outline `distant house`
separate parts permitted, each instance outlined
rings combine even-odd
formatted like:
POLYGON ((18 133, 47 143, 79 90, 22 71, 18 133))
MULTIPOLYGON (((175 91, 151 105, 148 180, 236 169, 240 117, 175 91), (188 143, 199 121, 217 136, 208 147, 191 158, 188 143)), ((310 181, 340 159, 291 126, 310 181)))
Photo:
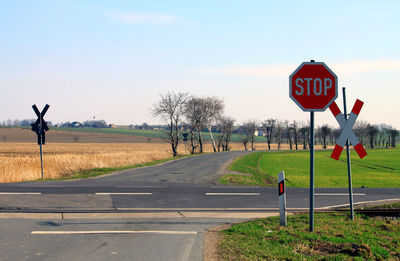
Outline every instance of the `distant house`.
POLYGON ((79 122, 75 121, 71 123, 70 126, 70 127, 77 128, 81 127, 83 125, 79 122))
POLYGON ((259 128, 257 131, 257 134, 255 133, 256 136, 265 136, 265 131, 264 130, 259 128))
POLYGON ((246 133, 244 127, 245 126, 240 126, 232 132, 234 133, 232 134, 236 134, 243 135, 246 133))
POLYGON ((109 123, 108 128, 116 128, 116 125, 114 124, 110 124, 109 123))

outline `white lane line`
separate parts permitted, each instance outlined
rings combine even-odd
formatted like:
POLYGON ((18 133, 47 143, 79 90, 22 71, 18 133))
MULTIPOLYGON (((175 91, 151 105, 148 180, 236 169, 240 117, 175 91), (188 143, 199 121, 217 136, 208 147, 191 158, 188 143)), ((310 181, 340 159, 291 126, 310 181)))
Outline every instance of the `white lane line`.
POLYGON ((151 195, 154 193, 95 193, 95 195, 151 195))
POLYGON ((41 195, 41 193, 39 192, 0 192, 0 195, 41 195))
POLYGON ((261 194, 259 193, 205 193, 205 195, 210 196, 257 196, 261 194))
POLYGON ((188 208, 182 207, 184 208, 116 208, 116 210, 125 211, 134 211, 132 210, 141 211, 191 211, 272 211, 279 210, 279 208, 188 208))
MULTIPOLYGON (((347 196, 350 194, 346 193, 316 193, 313 195, 318 196, 347 196)), ((353 196, 364 196, 367 194, 361 193, 353 193, 353 196)))
POLYGON ((139 186, 125 185, 121 185, 119 186, 115 186, 118 188, 164 188, 164 186, 139 186))
POLYGON ((195 231, 156 231, 158 230, 150 231, 128 231, 130 230, 124 231, 102 230, 98 230, 96 231, 32 231, 31 234, 34 235, 70 235, 91 234, 155 234, 176 235, 194 235, 199 233, 195 231))

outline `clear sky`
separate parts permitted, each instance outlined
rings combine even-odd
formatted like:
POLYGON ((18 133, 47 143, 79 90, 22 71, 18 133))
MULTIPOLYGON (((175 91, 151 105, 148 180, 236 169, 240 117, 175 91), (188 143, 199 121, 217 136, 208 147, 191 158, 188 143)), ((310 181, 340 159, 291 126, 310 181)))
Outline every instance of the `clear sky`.
MULTIPOLYGON (((13 1, 0 0, 0 120, 35 118, 31 105, 36 104, 41 108, 47 103, 51 106, 45 118, 55 123, 63 121, 82 121, 95 118, 118 124, 160 123, 161 119, 153 118, 148 108, 158 100, 160 94, 170 91, 188 92, 200 96, 219 96, 225 101, 225 113, 240 122, 250 119, 263 120, 271 118, 306 121, 310 113, 303 112, 289 97, 288 77, 301 62, 312 59, 325 62, 338 76, 340 87, 346 86, 349 111, 357 97, 366 103, 358 118, 372 123, 388 123, 400 130, 400 1, 215 1, 101 1, 97 0, 13 1)), ((316 125, 327 123, 334 127, 339 127, 328 110, 316 114, 316 125)), ((341 94, 336 101, 342 109, 341 94)))

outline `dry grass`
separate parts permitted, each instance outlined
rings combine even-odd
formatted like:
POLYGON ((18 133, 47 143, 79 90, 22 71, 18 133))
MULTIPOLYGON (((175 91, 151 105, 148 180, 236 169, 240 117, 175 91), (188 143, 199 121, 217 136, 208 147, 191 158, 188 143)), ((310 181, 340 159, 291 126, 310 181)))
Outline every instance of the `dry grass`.
MULTIPOLYGON (((78 171, 95 168, 125 166, 145 163, 171 157, 171 150, 169 144, 165 143, 49 143, 43 146, 44 158, 44 174, 45 178, 58 178, 68 176, 78 171)), ((4 142, 0 144, 0 183, 17 182, 41 179, 39 148, 38 144, 33 143, 19 142, 4 142)), ((183 143, 179 148, 179 154, 185 154, 185 149, 183 143)), ((205 152, 211 152, 212 148, 210 144, 206 144, 205 148, 205 152)), ((231 146, 238 149, 240 145, 231 146)), ((186 154, 190 153, 187 147, 186 154)))
MULTIPOLYGON (((104 167, 112 167, 137 164, 149 162, 170 157, 171 155, 169 151, 168 144, 146 143, 50 143, 43 146, 44 154, 44 172, 45 178, 55 178, 64 177, 81 170, 104 167)), ((0 183, 15 182, 40 179, 40 168, 39 145, 32 143, 0 143, 0 183)))
MULTIPOLYGON (((171 152, 170 145, 166 143, 49 143, 43 146, 44 156, 44 174, 45 178, 55 178, 66 177, 78 171, 95 168, 108 167, 114 167, 140 164, 171 157, 171 152)), ((41 179, 39 148, 38 144, 23 142, 2 142, 0 145, 0 183, 17 182, 41 179)), ((230 143, 231 150, 243 150, 243 145, 240 143, 230 143)), ((189 154, 189 145, 185 148, 183 143, 179 148, 179 154, 189 154)), ((264 143, 256 143, 256 150, 265 150, 268 146, 264 143)), ((211 144, 205 144, 204 152, 212 152, 212 148, 211 144)), ((282 149, 287 149, 287 145, 282 145, 282 149)), ((272 145, 272 149, 276 149, 276 145, 272 145)))

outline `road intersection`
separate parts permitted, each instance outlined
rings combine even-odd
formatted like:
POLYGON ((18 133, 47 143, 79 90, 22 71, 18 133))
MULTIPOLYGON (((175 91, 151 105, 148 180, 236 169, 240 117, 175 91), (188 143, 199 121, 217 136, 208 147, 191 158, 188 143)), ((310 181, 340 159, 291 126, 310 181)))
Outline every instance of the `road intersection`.
MULTIPOLYGON (((247 152, 227 152, 225 153, 207 154, 169 162, 156 166, 122 171, 114 174, 82 180, 19 183, 0 185, 0 217, 1 231, 0 250, 4 254, 0 260, 167 260, 203 260, 203 232, 213 227, 255 218, 276 215, 278 211, 278 188, 266 187, 225 186, 217 183, 218 177, 226 172, 226 168, 232 160, 247 152)), ((333 206, 345 206, 348 202, 347 188, 317 188, 315 196, 316 209, 327 209, 333 206)), ((395 199, 400 197, 399 189, 354 188, 354 203, 395 199)), ((287 206, 289 211, 308 211, 308 188, 287 188, 287 206)))

